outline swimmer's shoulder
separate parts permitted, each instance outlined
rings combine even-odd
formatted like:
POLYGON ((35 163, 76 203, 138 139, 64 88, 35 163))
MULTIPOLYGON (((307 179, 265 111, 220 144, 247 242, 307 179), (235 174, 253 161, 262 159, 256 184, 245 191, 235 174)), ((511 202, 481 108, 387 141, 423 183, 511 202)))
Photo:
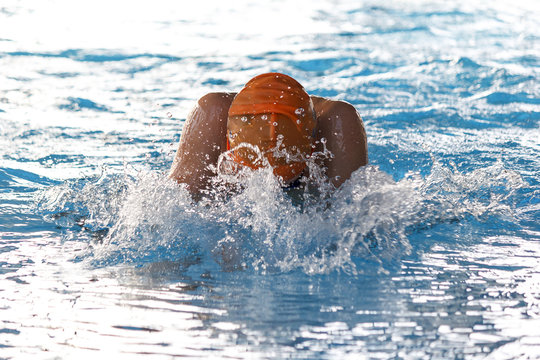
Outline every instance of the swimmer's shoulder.
POLYGON ((321 152, 328 151, 334 156, 321 159, 320 164, 321 168, 326 169, 326 176, 330 179, 334 186, 339 187, 343 182, 349 178, 354 171, 368 163, 368 152, 366 132, 361 118, 355 107, 351 104, 347 102, 338 100, 332 100, 320 97, 312 96, 312 99, 317 120, 317 126, 315 135, 316 145, 315 152, 321 152), (325 139, 324 144, 322 139, 325 139))
POLYGON ((339 116, 341 118, 361 119, 360 115, 354 106, 348 102, 341 100, 334 100, 322 97, 312 95, 311 98, 314 108, 315 113, 317 118, 326 117, 331 114, 335 116, 339 116))
POLYGON ((231 92, 211 92, 204 95, 198 100, 197 104, 198 106, 206 109, 219 108, 229 108, 233 100, 237 93, 231 92))

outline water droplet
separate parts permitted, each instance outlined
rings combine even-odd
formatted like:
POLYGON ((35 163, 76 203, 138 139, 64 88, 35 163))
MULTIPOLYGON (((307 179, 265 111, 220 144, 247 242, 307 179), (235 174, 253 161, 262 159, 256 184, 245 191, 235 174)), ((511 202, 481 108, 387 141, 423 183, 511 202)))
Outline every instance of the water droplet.
POLYGON ((265 114, 263 114, 261 118, 263 119, 261 120, 267 120, 268 118, 269 117, 265 114))
POLYGON ((304 113, 304 109, 302 108, 298 108, 295 110, 295 114, 300 115, 302 115, 304 113))
POLYGON ((299 119, 297 119, 296 122, 299 126, 301 124, 301 120, 299 119))
POLYGON ((249 156, 248 154, 248 159, 251 160, 253 160, 254 156, 255 155, 250 154, 249 156))
POLYGON ((242 116, 241 119, 242 122, 247 122, 247 120, 248 120, 246 116, 242 116))
POLYGON ((273 122, 272 124, 273 126, 277 126, 279 124, 277 122, 273 122))
POLYGON ((283 140, 284 136, 282 134, 278 134, 277 136, 277 140, 283 140))

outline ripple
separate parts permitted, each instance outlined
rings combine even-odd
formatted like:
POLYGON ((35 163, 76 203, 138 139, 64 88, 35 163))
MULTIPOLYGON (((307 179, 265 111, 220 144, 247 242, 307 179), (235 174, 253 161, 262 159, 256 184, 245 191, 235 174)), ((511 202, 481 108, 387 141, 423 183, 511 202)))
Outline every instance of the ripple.
POLYGON ((15 185, 22 183, 31 185, 31 188, 35 188, 44 185, 49 186, 58 182, 31 172, 19 169, 7 168, 0 168, 0 179, 1 183, 6 189, 15 185))
POLYGON ((488 95, 486 99, 489 104, 500 105, 512 103, 520 103, 533 104, 540 105, 540 99, 531 97, 529 94, 523 92, 519 93, 512 94, 503 92, 495 92, 488 95))
POLYGON ((80 98, 68 97, 68 104, 58 105, 59 109, 73 111, 80 111, 85 109, 95 111, 108 112, 112 111, 108 107, 96 103, 88 99, 80 98))
POLYGON ((83 62, 95 62, 99 63, 108 62, 123 62, 127 60, 143 58, 147 58, 171 61, 179 61, 181 58, 169 55, 157 54, 149 54, 145 53, 141 54, 130 54, 109 52, 95 53, 82 49, 69 49, 58 52, 33 52, 19 51, 3 53, 3 56, 22 57, 33 57, 56 58, 66 58, 83 62))

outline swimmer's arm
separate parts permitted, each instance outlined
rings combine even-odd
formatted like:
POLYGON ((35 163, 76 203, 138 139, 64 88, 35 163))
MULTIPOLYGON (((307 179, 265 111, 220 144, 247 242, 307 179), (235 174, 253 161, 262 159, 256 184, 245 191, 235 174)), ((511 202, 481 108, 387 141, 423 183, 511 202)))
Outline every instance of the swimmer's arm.
POLYGON ((322 138, 326 139, 326 147, 333 154, 333 158, 324 159, 320 165, 326 168, 326 174, 333 184, 338 187, 349 178, 353 172, 362 166, 367 165, 368 161, 367 141, 366 134, 361 117, 353 106, 347 102, 331 100, 315 96, 311 96, 314 106, 317 121, 316 140, 320 141, 316 145, 315 151, 323 151, 323 146, 320 142, 322 138))
POLYGON ((186 184, 191 193, 195 194, 208 187, 210 178, 216 174, 208 166, 216 165, 220 154, 226 149, 226 135, 228 111, 235 94, 227 93, 209 93, 201 98, 187 118, 181 136, 179 146, 170 171, 169 177, 180 183, 186 184))

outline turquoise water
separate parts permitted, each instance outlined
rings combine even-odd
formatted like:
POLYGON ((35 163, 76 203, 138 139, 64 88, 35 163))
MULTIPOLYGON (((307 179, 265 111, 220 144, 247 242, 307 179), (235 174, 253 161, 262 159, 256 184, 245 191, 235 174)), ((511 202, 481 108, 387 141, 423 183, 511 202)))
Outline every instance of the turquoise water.
POLYGON ((195 4, 161 0, 148 4, 90 2, 5 0, 0 9, 0 359, 145 358, 386 359, 540 359, 540 87, 537 80, 540 67, 540 8, 534 1, 448 2, 302 1, 269 3, 202 1, 195 4), (221 190, 233 178, 219 177, 209 198, 195 203, 185 191, 166 179, 187 115, 197 98, 210 91, 237 91, 251 77, 267 71, 285 72, 300 81, 311 94, 345 100, 355 105, 364 119, 369 141, 370 165, 357 171, 340 190, 322 189, 322 195, 301 200, 283 191, 267 170, 249 175, 242 190, 232 195, 221 190))

